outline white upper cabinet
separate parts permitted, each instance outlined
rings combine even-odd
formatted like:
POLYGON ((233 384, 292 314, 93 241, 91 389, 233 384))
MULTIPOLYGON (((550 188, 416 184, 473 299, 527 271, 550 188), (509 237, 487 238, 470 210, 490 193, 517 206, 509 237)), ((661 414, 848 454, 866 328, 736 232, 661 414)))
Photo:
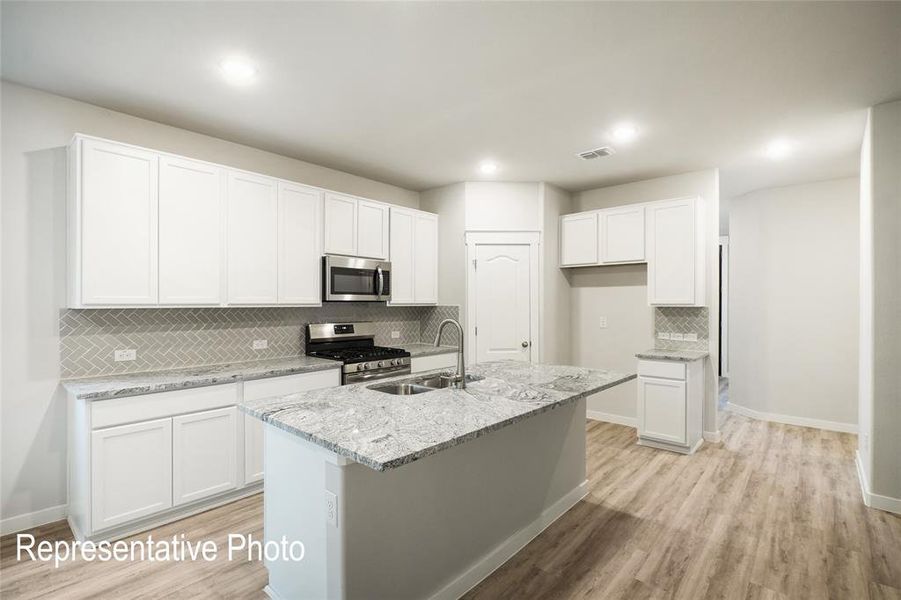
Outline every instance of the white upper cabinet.
POLYGON ((654 203, 647 205, 648 296, 650 305, 701 306, 706 304, 705 289, 705 247, 703 221, 703 208, 699 198, 689 198, 654 203))
POLYGON ((322 196, 320 190, 294 184, 280 183, 278 191, 278 304, 321 304, 322 196))
POLYGON ((326 192, 324 202, 324 252, 328 254, 337 254, 387 260, 389 252, 389 209, 388 205, 334 193, 326 192))
POLYGON ((277 267, 278 251, 278 197, 276 180, 240 172, 229 172, 227 191, 227 272, 228 303, 249 305, 274 304, 278 301, 278 271, 277 267))
POLYGON ((414 301, 418 304, 437 304, 438 300, 438 216, 431 213, 417 212, 415 216, 414 237, 414 266, 414 301))
POLYGON ((329 254, 356 255, 357 245, 357 198, 326 192, 324 202, 324 251, 329 254))
POLYGON ((159 182, 159 303, 173 305, 216 305, 221 304, 223 217, 223 170, 215 165, 173 157, 163 156, 160 161, 159 182))
POLYGON ((438 216, 434 214, 406 208, 391 207, 390 212, 391 227, 390 238, 391 282, 392 304, 436 304, 438 295, 438 255, 437 251, 438 235, 438 216))
POLYGON ((600 227, 600 263, 611 263, 640 262, 645 261, 645 205, 637 205, 606 209, 599 211, 600 227))
POLYGON ((580 213, 561 216, 560 233, 561 257, 560 266, 572 266, 591 265, 599 263, 598 226, 598 215, 596 211, 580 213))
POLYGON ((154 305, 158 298, 158 265, 157 238, 159 161, 156 153, 124 145, 92 139, 76 138, 70 156, 69 245, 69 303, 72 307, 107 305, 154 305))

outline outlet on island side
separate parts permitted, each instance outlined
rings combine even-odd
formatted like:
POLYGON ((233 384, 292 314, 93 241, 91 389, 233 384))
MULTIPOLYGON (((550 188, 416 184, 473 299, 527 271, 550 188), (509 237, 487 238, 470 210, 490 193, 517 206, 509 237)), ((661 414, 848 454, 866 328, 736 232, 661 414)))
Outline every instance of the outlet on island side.
POLYGON ((337 527, 337 497, 333 492, 326 490, 325 492, 326 520, 328 524, 337 527))

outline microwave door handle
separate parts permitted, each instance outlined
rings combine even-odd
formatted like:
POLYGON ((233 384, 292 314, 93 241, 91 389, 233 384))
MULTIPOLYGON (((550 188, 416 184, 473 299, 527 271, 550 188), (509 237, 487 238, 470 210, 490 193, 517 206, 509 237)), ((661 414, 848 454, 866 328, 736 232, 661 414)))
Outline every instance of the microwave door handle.
POLYGON ((377 289, 377 295, 379 301, 383 293, 384 287, 384 281, 383 272, 381 267, 376 267, 376 273, 378 282, 377 289))

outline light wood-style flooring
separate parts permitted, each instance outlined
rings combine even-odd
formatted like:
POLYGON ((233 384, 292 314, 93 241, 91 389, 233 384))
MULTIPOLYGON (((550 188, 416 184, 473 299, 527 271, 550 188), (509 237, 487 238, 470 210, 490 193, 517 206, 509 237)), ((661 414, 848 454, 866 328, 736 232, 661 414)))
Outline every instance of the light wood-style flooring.
MULTIPOLYGON (((600 422, 587 424, 589 495, 507 563, 467 595, 468 600, 504 598, 734 598, 739 600, 791 598, 901 599, 901 517, 863 506, 853 460, 855 436, 763 422, 732 415, 726 420, 722 444, 706 444, 692 458, 636 446, 634 429, 600 422)), ((5 598, 262 598, 266 571, 258 562, 176 563, 70 563, 56 570, 49 564, 16 561, 14 536, 0 538, 0 597, 5 598)), ((213 539, 224 549, 227 533, 262 535, 262 496, 255 496, 152 531, 155 539, 186 532, 188 539, 213 539)), ((61 522, 32 530, 35 535, 50 540, 72 538, 67 525, 61 522)))

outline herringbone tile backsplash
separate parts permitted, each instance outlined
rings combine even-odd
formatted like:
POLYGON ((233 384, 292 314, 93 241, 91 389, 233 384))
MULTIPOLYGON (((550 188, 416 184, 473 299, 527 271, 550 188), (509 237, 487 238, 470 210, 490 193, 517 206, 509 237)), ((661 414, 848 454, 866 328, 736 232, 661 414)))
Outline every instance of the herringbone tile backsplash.
MULTIPOLYGON (((440 319, 458 317, 458 306, 399 307, 376 303, 338 303, 312 308, 208 308, 62 310, 60 316, 60 377, 65 378, 83 377, 296 356, 304 353, 305 323, 340 321, 373 321, 376 325, 376 344, 397 345, 423 341, 432 342, 440 319), (136 349, 137 357, 135 361, 114 362, 114 351, 119 349, 136 349), (268 349, 254 350, 251 342, 258 339, 268 339, 268 349), (391 338, 392 330, 400 333, 400 338, 391 338)), ((450 343, 454 337, 446 333, 445 343, 450 343)))
POLYGON ((669 350, 675 349, 694 350, 705 350, 709 349, 708 307, 656 307, 655 312, 655 343, 657 348, 669 350), (657 337, 657 332, 678 333, 697 333, 698 341, 670 340, 662 340, 657 337))

